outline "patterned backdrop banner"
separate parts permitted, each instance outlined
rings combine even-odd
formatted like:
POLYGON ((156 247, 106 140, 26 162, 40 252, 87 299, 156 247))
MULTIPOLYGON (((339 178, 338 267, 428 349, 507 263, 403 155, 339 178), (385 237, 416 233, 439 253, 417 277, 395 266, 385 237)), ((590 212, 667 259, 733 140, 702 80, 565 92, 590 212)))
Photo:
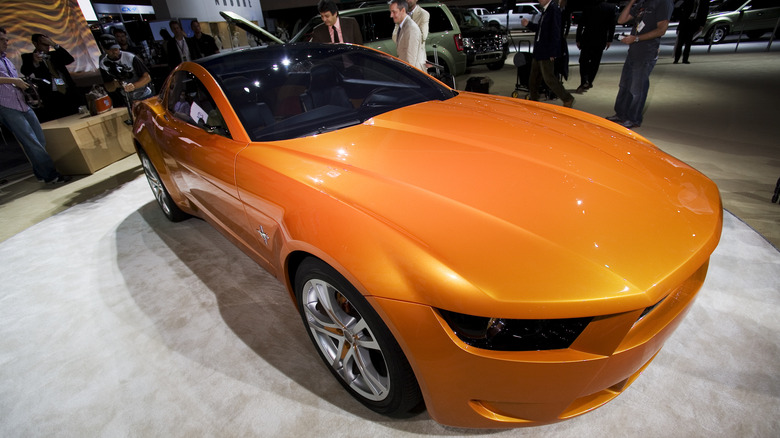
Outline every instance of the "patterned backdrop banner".
POLYGON ((100 51, 78 4, 78 0, 40 0, 34 1, 0 0, 0 26, 6 29, 9 39, 8 56, 18 69, 21 65, 21 54, 31 52, 35 49, 31 41, 32 34, 39 33, 48 35, 56 43, 62 46, 75 58, 75 62, 68 66, 69 72, 76 73, 97 71, 97 61, 100 55, 100 51))

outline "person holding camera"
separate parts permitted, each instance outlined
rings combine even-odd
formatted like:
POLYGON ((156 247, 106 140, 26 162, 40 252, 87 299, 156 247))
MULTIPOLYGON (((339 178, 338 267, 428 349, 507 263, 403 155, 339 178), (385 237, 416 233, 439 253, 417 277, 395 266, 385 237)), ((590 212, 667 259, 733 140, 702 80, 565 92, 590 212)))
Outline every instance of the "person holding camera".
POLYGON ((111 35, 106 34, 101 37, 101 45, 105 52, 98 61, 100 71, 106 90, 111 97, 115 107, 128 102, 125 96, 132 102, 150 97, 153 93, 150 74, 146 66, 139 57, 132 53, 121 51, 121 47, 115 38, 111 35))
POLYGON ((37 87, 43 104, 36 112, 41 122, 60 118, 77 113, 79 106, 83 104, 82 99, 72 78, 66 66, 74 62, 74 59, 67 50, 54 42, 49 36, 37 33, 32 35, 31 39, 35 49, 32 53, 21 54, 22 60, 21 72, 23 76, 29 77, 37 87))
POLYGON ((40 123, 36 115, 26 102, 23 92, 30 86, 19 77, 16 68, 6 55, 8 47, 8 38, 5 28, 0 27, 0 122, 13 133, 32 165, 34 175, 41 181, 53 184, 69 182, 72 178, 68 176, 59 174, 54 165, 53 161, 46 150, 46 140, 40 123))

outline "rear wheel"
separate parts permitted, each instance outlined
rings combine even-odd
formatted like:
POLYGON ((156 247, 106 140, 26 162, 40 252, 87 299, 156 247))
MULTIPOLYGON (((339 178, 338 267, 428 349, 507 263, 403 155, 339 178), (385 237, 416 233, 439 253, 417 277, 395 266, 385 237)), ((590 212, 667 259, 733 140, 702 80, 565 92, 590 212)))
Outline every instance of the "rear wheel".
POLYGON ((377 413, 397 417, 407 416, 414 413, 422 401, 420 390, 410 366, 403 352, 382 320, 366 300, 350 283, 331 267, 317 258, 308 258, 302 262, 295 275, 295 291, 300 313, 320 356, 334 376, 353 397, 377 413))
POLYGON ((139 154, 147 180, 158 204, 167 218, 173 222, 178 222, 191 217, 179 208, 175 203, 166 189, 155 168, 148 156, 143 150, 139 150, 139 154))

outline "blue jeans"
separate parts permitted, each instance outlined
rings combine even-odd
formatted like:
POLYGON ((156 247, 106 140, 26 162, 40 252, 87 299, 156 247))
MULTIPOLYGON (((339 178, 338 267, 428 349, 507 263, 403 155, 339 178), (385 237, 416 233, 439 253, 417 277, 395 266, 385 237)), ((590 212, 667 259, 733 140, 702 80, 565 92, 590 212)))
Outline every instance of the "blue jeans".
POLYGON ((636 125, 641 125, 643 118, 643 110, 649 89, 649 77, 657 61, 657 55, 647 60, 640 57, 632 57, 630 53, 624 64, 620 80, 619 89, 614 108, 616 114, 621 120, 633 122, 636 125))
POLYGON ((49 182, 55 179, 60 175, 57 171, 51 158, 48 154, 45 148, 45 138, 40 123, 31 108, 24 112, 2 106, 0 106, 0 123, 4 124, 14 135, 22 147, 33 167, 33 172, 38 179, 49 182))

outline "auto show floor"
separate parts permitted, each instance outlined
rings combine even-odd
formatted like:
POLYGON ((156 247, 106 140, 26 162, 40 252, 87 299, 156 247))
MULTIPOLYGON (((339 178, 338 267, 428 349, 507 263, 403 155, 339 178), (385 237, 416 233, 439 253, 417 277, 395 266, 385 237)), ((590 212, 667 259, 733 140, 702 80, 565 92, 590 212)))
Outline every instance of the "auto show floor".
MULTIPOLYGON (((744 437, 780 436, 780 344, 780 251, 780 205, 768 202, 780 173, 780 55, 758 52, 729 54, 694 54, 691 65, 675 65, 665 56, 654 70, 645 124, 637 130, 660 147, 696 167, 719 184, 726 209, 722 240, 711 260, 709 275, 691 312, 642 376, 624 393, 605 406, 583 416, 555 425, 504 431, 473 431, 440 426, 425 413, 399 421, 372 414, 347 395, 320 361, 284 288, 202 220, 169 223, 159 212, 135 157, 128 157, 92 175, 61 186, 45 186, 21 174, 0 187, 0 279, 0 436, 460 436, 487 435, 529 437, 629 436, 744 437)), ((600 115, 611 115, 621 65, 606 63, 593 89, 577 97, 574 108, 600 115)), ((493 93, 507 95, 514 89, 515 69, 509 64, 498 73, 475 67, 469 76, 491 76, 493 93)), ((573 90, 579 82, 572 76, 566 87, 573 90)), ((468 76, 458 77, 461 90, 468 76)))

